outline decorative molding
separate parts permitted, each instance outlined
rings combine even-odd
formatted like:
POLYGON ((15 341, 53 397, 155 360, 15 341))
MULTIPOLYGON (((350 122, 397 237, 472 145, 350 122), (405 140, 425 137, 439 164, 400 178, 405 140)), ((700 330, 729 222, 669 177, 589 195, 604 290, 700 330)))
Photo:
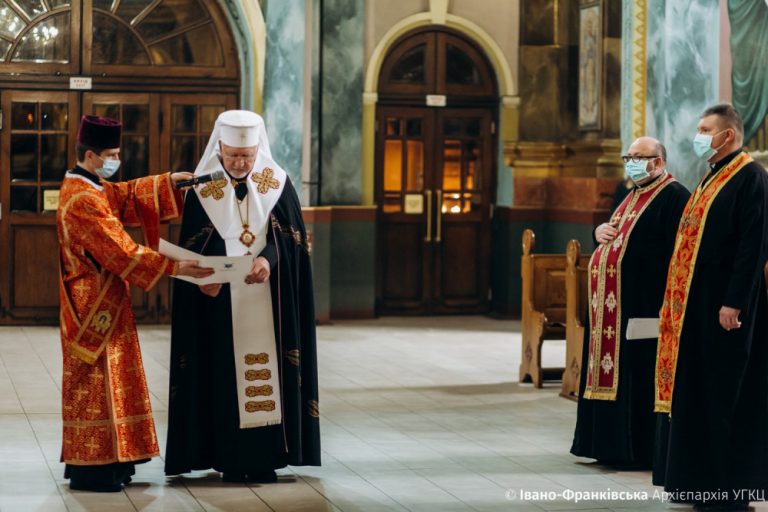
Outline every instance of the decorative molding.
POLYGON ((375 92, 363 92, 363 104, 366 105, 374 105, 377 103, 378 99, 378 94, 375 92))
MULTIPOLYGON (((449 0, 431 0, 430 7, 432 11, 419 13, 403 18, 391 27, 377 43, 366 65, 363 97, 362 154, 362 202, 367 205, 372 204, 374 195, 375 113, 379 75, 383 62, 390 48, 399 37, 414 29, 434 24, 433 11, 443 6, 447 12, 449 0)), ((482 48, 494 69, 499 86, 499 91, 503 108, 511 110, 519 104, 517 85, 513 77, 511 68, 503 51, 490 34, 474 22, 462 17, 445 13, 445 25, 466 35, 482 48), (506 98, 512 98, 513 106, 506 103, 506 98)), ((516 127, 502 126, 503 133, 516 135, 516 127)))
POLYGON ((264 72, 266 49, 266 26, 262 12, 258 2, 231 0, 218 0, 227 18, 236 43, 241 74, 240 107, 261 112, 263 108, 263 94, 264 72))
POLYGON ((309 224, 356 221, 367 222, 375 222, 376 218, 377 206, 339 206, 305 207, 302 208, 302 216, 305 222, 309 224))
POLYGON ((514 108, 519 107, 521 103, 521 99, 519 95, 511 96, 505 96, 507 95, 501 97, 501 105, 505 108, 514 108))
POLYGON ((580 210, 514 207, 497 207, 494 214, 497 218, 502 219, 507 222, 548 222, 569 223, 596 226, 609 220, 611 212, 608 210, 580 210))
MULTIPOLYGON (((511 68, 502 50, 493 38, 481 27, 468 19, 451 14, 446 14, 446 21, 445 25, 467 35, 481 46, 490 60, 499 81, 500 93, 504 96, 517 96, 517 85, 513 78, 511 68)), ((416 28, 433 24, 431 13, 423 12, 406 17, 399 21, 389 29, 377 44, 367 64, 364 86, 364 92, 369 93, 377 92, 379 73, 384 59, 390 47, 402 35, 416 28)))
POLYGON ((306 224, 325 224, 331 222, 331 207, 302 207, 302 215, 303 219, 306 224))
POLYGON ((377 217, 377 207, 375 206, 333 206, 331 209, 331 222, 347 222, 351 221, 356 222, 375 222, 377 217))
POLYGON ((430 0, 430 12, 432 23, 440 25, 445 25, 448 11, 449 0, 430 0))
POLYGON ((646 50, 647 40, 647 0, 634 0, 633 24, 632 31, 631 82, 633 90, 631 96, 632 105, 631 112, 632 119, 631 124, 632 136, 633 140, 646 134, 646 127, 647 66, 647 54, 646 50))

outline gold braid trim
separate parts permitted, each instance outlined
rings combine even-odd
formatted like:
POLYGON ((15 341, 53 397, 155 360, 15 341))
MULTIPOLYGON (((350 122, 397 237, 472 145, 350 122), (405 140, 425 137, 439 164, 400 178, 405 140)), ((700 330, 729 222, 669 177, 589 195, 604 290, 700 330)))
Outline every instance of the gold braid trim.
POLYGON ((273 215, 271 218, 272 220, 272 227, 281 232, 282 235, 293 240, 295 244, 301 247, 307 252, 309 252, 309 244, 305 236, 301 232, 291 225, 287 226, 282 226, 273 215))

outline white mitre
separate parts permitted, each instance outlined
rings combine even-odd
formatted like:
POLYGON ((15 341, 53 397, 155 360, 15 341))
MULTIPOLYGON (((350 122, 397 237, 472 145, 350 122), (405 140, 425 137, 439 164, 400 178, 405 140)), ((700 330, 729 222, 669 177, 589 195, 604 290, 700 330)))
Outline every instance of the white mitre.
MULTIPOLYGON (((220 154, 220 143, 237 148, 257 147, 257 155, 253 166, 245 181, 249 190, 246 201, 239 205, 240 214, 233 186, 229 179, 209 183, 195 187, 195 191, 203 207, 214 226, 226 243, 228 255, 232 256, 246 253, 248 249, 238 241, 244 230, 243 226, 244 216, 248 217, 249 229, 261 237, 261 231, 268 221, 269 215, 282 193, 288 175, 272 158, 266 130, 263 118, 254 112, 242 110, 232 110, 221 113, 216 121, 205 151, 195 171, 195 175, 203 175, 224 169, 220 154)), ((257 243, 252 249, 256 255, 261 244, 257 243)))

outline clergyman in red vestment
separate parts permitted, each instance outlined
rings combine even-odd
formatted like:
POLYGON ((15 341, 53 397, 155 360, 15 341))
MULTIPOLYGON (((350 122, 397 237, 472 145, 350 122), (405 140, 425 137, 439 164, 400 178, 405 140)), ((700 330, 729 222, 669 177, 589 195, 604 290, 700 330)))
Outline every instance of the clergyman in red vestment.
POLYGON ((161 174, 118 183, 105 181, 118 170, 121 124, 113 119, 83 115, 77 138, 77 165, 67 173, 61 187, 57 223, 60 251, 60 325, 63 355, 62 405, 63 409, 63 436, 62 461, 66 463, 65 475, 72 489, 95 491, 119 491, 134 472, 134 464, 159 455, 158 446, 134 318, 130 305, 129 283, 148 291, 165 275, 209 276, 212 270, 199 267, 195 261, 173 261, 155 251, 159 238, 159 222, 179 216, 183 199, 173 183, 193 176, 189 173, 161 174), (127 225, 142 226, 147 245, 136 244, 125 230, 127 225))

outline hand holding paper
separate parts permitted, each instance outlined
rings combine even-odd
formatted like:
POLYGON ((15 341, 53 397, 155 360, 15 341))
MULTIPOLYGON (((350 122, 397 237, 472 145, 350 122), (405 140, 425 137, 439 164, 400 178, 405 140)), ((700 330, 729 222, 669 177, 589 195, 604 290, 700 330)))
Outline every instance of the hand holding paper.
POLYGON ((180 260, 179 262, 177 276, 185 276, 193 278, 204 278, 214 274, 214 269, 209 267, 201 267, 198 261, 190 260, 180 260))
POLYGON ((242 283, 250 271, 253 263, 253 256, 240 256, 236 257, 220 256, 204 256, 172 244, 164 239, 160 239, 158 252, 172 259, 180 261, 189 260, 199 262, 199 267, 211 267, 214 271, 206 276, 199 277, 186 275, 178 275, 173 277, 200 285, 204 285, 220 283, 230 283, 235 282, 242 283))

